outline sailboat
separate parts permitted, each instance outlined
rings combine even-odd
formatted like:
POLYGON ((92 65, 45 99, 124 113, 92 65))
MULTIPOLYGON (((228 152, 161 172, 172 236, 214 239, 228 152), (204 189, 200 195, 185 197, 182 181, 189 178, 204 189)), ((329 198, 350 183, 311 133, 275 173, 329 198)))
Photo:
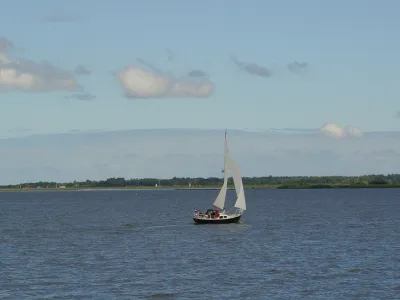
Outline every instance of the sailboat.
POLYGON ((213 203, 213 206, 217 209, 208 209, 204 214, 195 208, 193 219, 196 224, 219 224, 238 223, 246 209, 246 202, 243 183, 239 168, 230 155, 227 140, 227 134, 225 130, 224 159, 224 167, 223 171, 224 175, 224 181, 217 197, 213 203), (226 195, 228 187, 228 169, 231 171, 236 194, 236 202, 232 208, 226 208, 226 195))

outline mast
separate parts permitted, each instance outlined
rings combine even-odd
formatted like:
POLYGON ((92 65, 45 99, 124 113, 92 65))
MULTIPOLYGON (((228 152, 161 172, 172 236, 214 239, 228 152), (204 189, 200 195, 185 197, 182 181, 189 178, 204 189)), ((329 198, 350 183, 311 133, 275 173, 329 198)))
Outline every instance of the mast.
POLYGON ((227 163, 228 155, 227 134, 226 130, 225 129, 224 146, 224 170, 223 168, 224 177, 223 186, 222 186, 218 195, 213 204, 216 207, 222 210, 224 210, 226 198, 228 179, 228 172, 227 174, 228 165, 227 163))

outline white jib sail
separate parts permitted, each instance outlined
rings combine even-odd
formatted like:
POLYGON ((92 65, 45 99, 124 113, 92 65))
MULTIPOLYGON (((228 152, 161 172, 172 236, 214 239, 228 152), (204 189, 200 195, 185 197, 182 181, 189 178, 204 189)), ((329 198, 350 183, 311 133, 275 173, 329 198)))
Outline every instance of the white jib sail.
POLYGON ((233 182, 234 182, 237 199, 235 204, 234 207, 238 208, 242 211, 246 211, 246 201, 244 192, 244 188, 239 168, 230 156, 228 153, 227 158, 227 162, 231 170, 232 174, 233 182))

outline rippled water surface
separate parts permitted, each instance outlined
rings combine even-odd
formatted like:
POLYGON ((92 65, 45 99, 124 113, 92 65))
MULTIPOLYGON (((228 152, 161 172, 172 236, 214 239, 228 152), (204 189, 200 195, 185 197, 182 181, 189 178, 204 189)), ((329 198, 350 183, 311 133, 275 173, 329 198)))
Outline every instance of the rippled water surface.
POLYGON ((216 225, 194 225, 191 218, 194 207, 205 211, 216 197, 217 191, 204 190, 190 191, 94 191, 25 192, 0 192, 0 299, 262 299, 400 299, 400 189, 332 190, 261 190, 247 190, 248 208, 240 224, 216 225))

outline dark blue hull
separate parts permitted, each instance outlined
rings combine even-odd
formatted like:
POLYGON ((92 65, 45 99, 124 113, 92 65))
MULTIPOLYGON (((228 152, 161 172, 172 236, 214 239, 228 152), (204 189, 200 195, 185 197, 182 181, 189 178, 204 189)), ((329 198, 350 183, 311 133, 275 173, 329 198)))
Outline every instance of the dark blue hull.
POLYGON ((214 219, 210 218, 210 219, 197 218, 193 218, 194 222, 197 224, 224 224, 237 223, 240 221, 241 217, 241 215, 233 218, 221 219, 214 219))

